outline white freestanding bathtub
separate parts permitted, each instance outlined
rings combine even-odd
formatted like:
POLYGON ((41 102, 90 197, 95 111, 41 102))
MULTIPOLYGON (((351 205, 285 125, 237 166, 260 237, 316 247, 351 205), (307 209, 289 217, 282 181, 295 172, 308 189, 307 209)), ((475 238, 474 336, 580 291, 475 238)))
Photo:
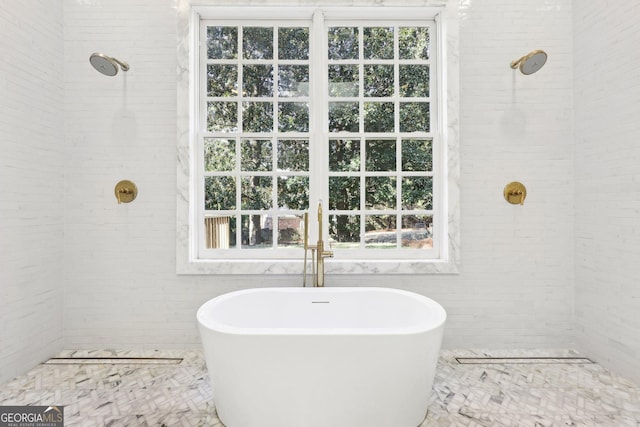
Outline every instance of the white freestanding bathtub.
POLYGON ((197 315, 215 405, 220 419, 228 427, 415 427, 422 422, 426 414, 440 348, 446 315, 445 310, 435 301, 415 293, 386 288, 365 288, 268 288, 243 290, 222 295, 202 304, 197 315))

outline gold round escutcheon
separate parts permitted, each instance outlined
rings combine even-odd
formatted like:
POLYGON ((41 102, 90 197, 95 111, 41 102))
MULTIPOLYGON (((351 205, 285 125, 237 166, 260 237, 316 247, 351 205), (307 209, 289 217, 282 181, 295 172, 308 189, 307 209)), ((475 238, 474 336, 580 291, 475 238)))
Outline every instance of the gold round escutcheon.
POLYGON ((122 180, 116 184, 114 191, 115 196, 119 203, 129 203, 133 201, 137 197, 138 191, 137 187, 132 181, 128 180, 122 180))
POLYGON ((527 193, 526 187, 520 182, 515 181, 511 182, 505 186, 503 191, 503 195, 506 201, 511 204, 518 204, 523 205, 526 197, 527 193))

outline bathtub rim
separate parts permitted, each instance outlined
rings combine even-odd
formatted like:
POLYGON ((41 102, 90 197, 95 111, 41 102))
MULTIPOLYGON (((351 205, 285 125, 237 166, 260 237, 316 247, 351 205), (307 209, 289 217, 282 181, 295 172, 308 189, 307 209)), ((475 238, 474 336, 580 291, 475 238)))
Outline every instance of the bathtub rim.
POLYGON ((444 327, 447 319, 446 310, 436 301, 423 295, 414 292, 394 288, 380 287, 325 287, 321 288, 283 287, 267 287, 263 288, 248 288, 224 293, 205 302, 197 309, 196 317, 199 327, 217 333, 240 336, 265 336, 269 335, 278 336, 376 336, 418 335, 435 331, 444 327), (205 316, 206 311, 227 300, 244 294, 268 291, 286 292, 314 292, 318 293, 327 292, 335 292, 340 293, 373 291, 371 290, 398 294, 418 301, 427 308, 436 312, 436 321, 425 325, 383 328, 378 327, 366 328, 309 328, 239 327, 226 324, 205 316))

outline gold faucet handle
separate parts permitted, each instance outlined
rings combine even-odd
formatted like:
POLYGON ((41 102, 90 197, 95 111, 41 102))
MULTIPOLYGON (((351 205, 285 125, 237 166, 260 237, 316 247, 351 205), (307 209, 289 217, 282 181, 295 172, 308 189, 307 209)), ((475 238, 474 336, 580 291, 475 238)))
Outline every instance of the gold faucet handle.
POLYGON ((116 197, 119 204, 122 203, 129 203, 134 200, 137 196, 138 191, 136 185, 132 182, 128 180, 122 180, 116 184, 114 191, 116 197))
POLYGON ((527 193, 526 187, 522 183, 514 181, 508 184, 504 187, 503 194, 506 201, 511 204, 519 204, 523 206, 527 193))

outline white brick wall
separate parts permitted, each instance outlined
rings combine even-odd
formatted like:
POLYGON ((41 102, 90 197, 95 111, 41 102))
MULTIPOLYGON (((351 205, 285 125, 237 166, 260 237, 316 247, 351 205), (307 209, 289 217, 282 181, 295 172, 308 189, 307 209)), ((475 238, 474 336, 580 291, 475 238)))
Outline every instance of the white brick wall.
MULTIPOLYGON (((64 319, 67 348, 133 347, 182 347, 199 345, 194 311, 206 300, 226 291, 255 286, 300 285, 300 277, 175 276, 176 12, 174 0, 123 0, 95 3, 64 1, 65 28, 66 158, 65 280, 66 292, 64 319), (129 62, 132 70, 110 79, 91 70, 87 57, 97 50, 129 62), (137 182, 140 194, 133 204, 116 205, 112 187, 122 178, 137 182)), ((418 276, 328 277, 328 286, 364 285, 387 286, 413 290, 439 300, 450 313, 444 343, 449 347, 565 347, 573 345, 573 240, 571 86, 571 0, 559 0, 552 6, 541 6, 539 0, 494 1, 460 2, 461 110, 462 273, 458 275, 418 276), (538 47, 550 53, 549 63, 536 75, 524 76, 509 69, 510 61, 538 47), (526 184, 530 193, 524 206, 509 206, 502 198, 502 187, 514 179, 526 184)))
POLYGON ((63 345, 62 311, 63 307, 62 269, 64 189, 63 173, 64 161, 63 119, 63 70, 62 1, 40 0, 0 1, 0 162, 0 384, 60 351, 63 345))
POLYGON ((601 363, 640 382, 640 254, 640 91, 640 56, 637 50, 640 39, 640 3, 630 0, 615 3, 583 0, 574 2, 574 64, 576 199, 575 229, 576 279, 576 337, 580 348, 601 363))

